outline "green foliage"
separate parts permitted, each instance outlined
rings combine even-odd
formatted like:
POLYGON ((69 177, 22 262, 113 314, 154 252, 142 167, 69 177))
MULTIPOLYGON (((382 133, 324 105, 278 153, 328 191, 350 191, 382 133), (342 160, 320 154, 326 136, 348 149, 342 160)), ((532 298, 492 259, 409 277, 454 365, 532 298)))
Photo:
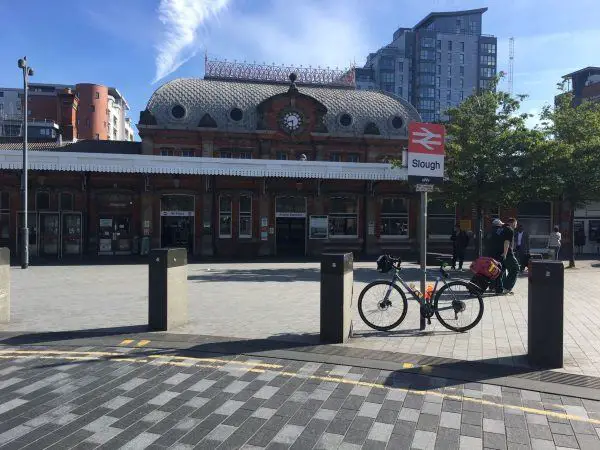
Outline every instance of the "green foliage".
POLYGON ((449 120, 446 125, 448 136, 446 166, 446 175, 448 180, 444 185, 444 191, 450 203, 455 204, 471 203, 480 209, 489 206, 500 206, 518 203, 522 194, 521 170, 522 162, 530 147, 537 145, 543 139, 542 132, 529 130, 526 126, 527 114, 519 114, 520 103, 523 97, 516 98, 504 92, 495 91, 495 82, 491 89, 482 91, 467 98, 464 102, 448 111, 449 120))

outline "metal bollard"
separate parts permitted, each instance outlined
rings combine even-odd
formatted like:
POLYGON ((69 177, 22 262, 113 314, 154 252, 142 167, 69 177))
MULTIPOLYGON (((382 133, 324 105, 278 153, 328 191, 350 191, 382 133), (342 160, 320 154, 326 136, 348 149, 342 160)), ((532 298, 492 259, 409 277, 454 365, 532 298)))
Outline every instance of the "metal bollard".
POLYGON ((353 285, 353 253, 344 254, 323 254, 321 262, 320 307, 320 341, 330 343, 344 343, 348 341, 352 330, 352 307, 353 285))
POLYGON ((548 368, 563 368, 564 307, 564 266, 561 261, 544 261, 531 261, 529 267, 528 296, 528 358, 531 363, 539 367, 548 368))
POLYGON ((156 331, 167 331, 173 328, 187 323, 188 311, 187 249, 171 248, 169 249, 153 249, 150 253, 149 267, 148 320, 150 329, 156 331))

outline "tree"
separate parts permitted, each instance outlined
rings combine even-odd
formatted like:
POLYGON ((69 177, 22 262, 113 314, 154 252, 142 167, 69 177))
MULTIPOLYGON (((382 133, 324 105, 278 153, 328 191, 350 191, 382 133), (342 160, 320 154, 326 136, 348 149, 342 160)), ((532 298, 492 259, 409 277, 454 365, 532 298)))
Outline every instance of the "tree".
POLYGON ((558 85, 561 94, 557 96, 554 106, 546 106, 541 114, 542 124, 541 128, 546 135, 546 142, 535 152, 530 154, 528 174, 532 179, 537 178, 538 182, 528 187, 531 193, 541 198, 549 199, 553 197, 568 202, 570 209, 568 254, 570 258, 569 267, 575 267, 574 248, 574 214, 576 208, 584 206, 586 203, 600 199, 600 103, 589 102, 585 101, 579 105, 574 105, 571 92, 566 92, 564 82, 558 85), (544 184, 543 190, 539 189, 544 184))
POLYGON ((514 97, 507 93, 496 90, 497 79, 489 89, 481 91, 467 98, 463 103, 447 112, 449 119, 446 124, 447 134, 446 181, 443 188, 450 204, 471 204, 476 208, 477 220, 477 252, 481 256, 483 230, 484 208, 518 204, 522 199, 522 173, 519 169, 530 148, 535 147, 543 140, 541 131, 528 129, 525 122, 529 115, 519 113, 520 105, 525 96, 514 97))

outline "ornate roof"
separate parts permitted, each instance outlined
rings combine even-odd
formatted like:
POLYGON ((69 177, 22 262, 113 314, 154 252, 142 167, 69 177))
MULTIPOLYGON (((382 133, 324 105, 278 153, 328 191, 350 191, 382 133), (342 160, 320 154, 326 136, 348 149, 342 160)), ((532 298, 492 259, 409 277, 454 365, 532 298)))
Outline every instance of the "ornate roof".
MULTIPOLYGON (((257 159, 253 160, 239 160, 235 159, 175 157, 150 155, 96 154, 85 153, 48 151, 34 151, 29 154, 29 170, 40 171, 90 172, 111 173, 161 174, 180 175, 216 175, 254 177, 304 178, 319 179, 372 180, 407 180, 407 168, 394 168, 391 164, 375 163, 360 163, 309 161, 286 161, 257 159)), ((22 161, 22 152, 13 150, 0 150, 0 170, 21 170, 23 166, 22 161)))
MULTIPOLYGON (((168 82, 155 91, 148 103, 147 109, 153 117, 148 121, 141 121, 146 125, 153 124, 155 118, 157 127, 196 128, 203 117, 207 114, 215 121, 219 129, 229 131, 255 131, 257 126, 257 106, 270 97, 287 92, 290 85, 254 82, 250 81, 232 81, 192 78, 180 78, 168 82), (243 113, 241 120, 235 121, 230 118, 230 113, 235 108, 239 108, 243 113), (183 107, 184 115, 180 108, 176 111, 182 118, 177 118, 172 114, 175 106, 183 107)), ((307 95, 322 103, 328 109, 324 118, 329 134, 363 136, 366 126, 374 124, 379 131, 381 137, 403 137, 407 135, 407 124, 411 121, 417 121, 421 119, 415 108, 405 100, 384 92, 335 87, 306 86, 298 85, 299 93, 307 95), (343 126, 340 122, 340 117, 346 114, 351 117, 351 125, 343 126)))

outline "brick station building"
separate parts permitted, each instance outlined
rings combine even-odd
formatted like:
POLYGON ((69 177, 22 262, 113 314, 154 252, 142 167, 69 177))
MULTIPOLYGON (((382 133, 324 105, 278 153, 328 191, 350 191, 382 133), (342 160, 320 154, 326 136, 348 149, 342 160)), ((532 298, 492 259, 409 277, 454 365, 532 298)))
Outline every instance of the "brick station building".
MULTIPOLYGON (((406 168, 394 168, 386 161, 406 158, 408 122, 421 119, 410 103, 388 93, 355 89, 353 73, 299 70, 295 77, 289 71, 222 63, 207 64, 205 79, 177 79, 164 84, 152 96, 137 125, 142 142, 80 142, 30 154, 29 219, 32 260, 99 255, 145 254, 152 247, 185 246, 194 257, 311 256, 327 251, 347 251, 374 255, 385 251, 402 255, 417 249, 419 196, 406 184, 406 168)), ((18 231, 23 215, 19 196, 21 151, 0 149, 0 245, 9 246, 14 255, 18 254, 18 231)), ((428 229, 431 249, 447 249, 454 222, 461 220, 470 227, 473 216, 471 208, 447 209, 442 198, 434 198, 429 206, 428 229)), ((558 212, 550 205, 527 209, 536 213, 528 219, 534 227, 547 230, 558 212)))

